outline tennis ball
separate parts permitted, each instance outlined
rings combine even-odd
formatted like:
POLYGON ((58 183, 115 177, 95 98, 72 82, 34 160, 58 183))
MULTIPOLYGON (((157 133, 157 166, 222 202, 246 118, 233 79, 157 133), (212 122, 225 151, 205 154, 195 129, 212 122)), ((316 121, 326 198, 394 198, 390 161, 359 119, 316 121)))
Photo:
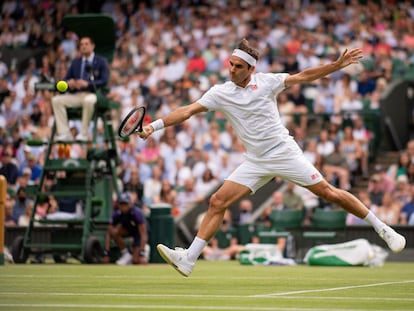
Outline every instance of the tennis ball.
POLYGON ((67 91, 68 87, 68 85, 66 81, 65 81, 62 80, 57 82, 56 87, 59 92, 63 92, 62 93, 67 91))

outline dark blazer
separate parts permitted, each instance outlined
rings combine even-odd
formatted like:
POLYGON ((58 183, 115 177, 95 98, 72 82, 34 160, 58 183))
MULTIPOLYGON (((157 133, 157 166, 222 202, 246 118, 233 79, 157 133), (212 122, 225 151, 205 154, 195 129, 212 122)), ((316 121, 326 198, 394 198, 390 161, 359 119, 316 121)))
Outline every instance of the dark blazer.
MULTIPOLYGON (((92 63, 88 69, 87 65, 85 69, 89 74, 87 79, 89 83, 87 88, 82 90, 74 90, 77 91, 86 91, 95 92, 95 88, 98 89, 102 89, 108 84, 109 78, 109 71, 107 62, 104 58, 100 56, 95 54, 92 63), (92 75, 93 77, 93 82, 92 79, 92 75)), ((66 74, 65 80, 76 79, 81 79, 82 58, 75 58, 72 62, 66 74)))

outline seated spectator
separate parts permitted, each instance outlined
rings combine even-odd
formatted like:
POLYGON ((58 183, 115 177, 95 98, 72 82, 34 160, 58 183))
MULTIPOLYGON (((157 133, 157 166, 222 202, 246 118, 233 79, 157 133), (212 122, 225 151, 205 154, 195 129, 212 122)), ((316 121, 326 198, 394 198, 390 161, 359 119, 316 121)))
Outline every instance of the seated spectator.
POLYGON ((374 166, 374 173, 378 175, 380 178, 380 183, 382 188, 384 192, 393 192, 394 190, 395 184, 395 180, 389 175, 387 171, 381 164, 378 164, 374 166))
POLYGON ((370 199, 374 205, 379 206, 382 204, 382 200, 384 195, 384 191, 382 186, 381 183, 381 177, 377 174, 373 174, 375 175, 372 175, 368 184, 368 190, 370 198, 370 199))
POLYGON ((318 153, 317 148, 317 140, 315 139, 310 139, 305 142, 305 146, 304 153, 305 157, 319 170, 321 169, 321 161, 322 159, 320 154, 318 153))
MULTIPOLYGON (((83 210, 84 204, 82 201, 77 198, 67 197, 60 197, 56 198, 52 195, 48 196, 47 204, 46 204, 40 208, 36 208, 36 212, 38 212, 40 217, 52 220, 71 219, 82 219, 84 216, 83 210)), ((56 185, 54 183, 51 187, 52 192, 56 185)), ((62 176, 64 176, 64 172, 61 172, 62 176)), ((70 176, 67 177, 70 178, 70 176)))
POLYGON ((330 78, 328 77, 321 78, 318 86, 317 87, 317 95, 314 101, 314 106, 313 108, 315 113, 324 113, 330 116, 334 113, 334 88, 330 78))
POLYGON ((294 124, 294 119, 295 105, 291 100, 290 101, 286 92, 282 92, 278 94, 277 102, 278 108, 283 125, 287 127, 287 128, 291 128, 294 124))
POLYGON ((31 217, 32 212, 34 205, 33 201, 29 200, 26 203, 24 213, 20 215, 20 216, 18 219, 18 226, 22 226, 26 227, 29 225, 31 217))
POLYGON ((340 125, 338 123, 332 122, 328 122, 327 127, 326 125, 328 136, 328 140, 333 142, 334 144, 339 143, 343 138, 343 132, 340 125))
POLYGON ((31 174, 30 181, 35 184, 37 184, 40 180, 40 179, 42 172, 42 167, 39 163, 39 158, 34 155, 34 154, 30 152, 29 154, 29 152, 25 154, 26 158, 26 160, 20 165, 19 174, 20 175, 22 175, 24 170, 29 167, 31 171, 31 174))
POLYGON ((110 260, 109 255, 111 247, 111 240, 114 240, 121 253, 121 257, 115 263, 119 265, 138 264, 146 264, 148 255, 146 250, 148 238, 146 221, 144 216, 140 209, 136 206, 134 206, 130 196, 128 193, 123 193, 118 197, 117 206, 112 215, 105 239, 105 246, 103 262, 108 264, 110 260), (132 255, 126 246, 124 239, 125 237, 129 237, 133 238, 132 251, 132 255))
POLYGON ((5 149, 7 150, 4 150, 1 156, 1 162, 2 166, 0 168, 0 175, 3 175, 7 181, 7 182, 10 187, 14 187, 16 183, 18 176, 18 169, 17 165, 13 162, 12 154, 11 150, 5 149))
POLYGON ((373 110, 376 110, 380 108, 380 103, 382 95, 387 87, 389 85, 388 84, 387 80, 383 77, 379 77, 376 82, 376 86, 370 97, 370 104, 369 108, 373 110))
POLYGON ((300 124, 299 126, 304 133, 306 133, 308 116, 307 117, 308 112, 308 108, 307 106, 306 99, 303 93, 302 86, 299 84, 295 84, 289 89, 288 96, 289 100, 293 102, 295 106, 294 112, 300 115, 300 124))
POLYGON ((204 172, 201 178, 196 179, 195 186, 195 191, 196 191, 198 195, 205 197, 210 194, 213 189, 217 186, 219 182, 218 180, 213 174, 211 169, 207 168, 204 172))
POLYGON ((367 70, 362 70, 359 74, 357 81, 357 92, 363 97, 367 97, 371 95, 371 94, 375 89, 376 85, 376 81, 374 77, 373 78, 367 70))
POLYGON ((185 149, 179 146, 178 142, 175 136, 175 133, 173 127, 170 127, 165 130, 165 133, 160 142, 160 155, 164 158, 165 164, 165 169, 169 174, 173 174, 173 172, 176 168, 176 161, 179 159, 185 162, 186 157, 186 153, 185 149))
POLYGON ((406 150, 409 154, 411 162, 412 161, 414 161, 414 139, 410 139, 407 143, 406 146, 406 150))
POLYGON ((168 178, 170 183, 175 185, 176 188, 181 188, 183 187, 186 180, 190 178, 193 178, 193 174, 191 169, 189 166, 185 165, 185 159, 181 158, 177 158, 175 162, 175 167, 173 167, 169 173, 169 174, 168 178))
POLYGON ((176 136, 179 146, 183 148, 186 152, 190 152, 194 146, 195 142, 194 140, 195 136, 191 130, 190 124, 188 120, 181 124, 181 128, 178 132, 176 136))
POLYGON ((192 173, 193 177, 197 179, 202 178, 203 175, 207 168, 208 169, 214 167, 214 163, 211 162, 210 158, 210 154, 206 151, 201 151, 201 148, 200 151, 196 151, 199 156, 194 163, 192 167, 192 173))
POLYGON ((123 184, 123 190, 124 192, 135 193, 137 198, 137 204, 141 205, 143 201, 143 197, 144 187, 143 183, 141 181, 139 174, 139 168, 137 167, 132 167, 130 173, 130 177, 128 181, 123 184))
POLYGON ((304 208, 304 203, 301 197, 295 191, 296 185, 292 182, 288 182, 286 186, 286 188, 283 192, 283 203, 285 207, 285 208, 290 209, 300 210, 304 208))
MULTIPOLYGON (((363 106, 361 101, 357 95, 357 86, 355 81, 351 79, 351 76, 347 73, 342 76, 341 80, 338 81, 335 86, 334 105, 334 110, 337 114, 346 112, 347 113, 352 114, 362 109, 363 106)), ((343 122, 343 118, 338 115, 336 120, 339 124, 343 122)))
POLYGON ((17 225, 18 218, 17 220, 13 215, 13 209, 15 204, 15 200, 14 199, 10 193, 6 192, 5 211, 5 217, 4 224, 6 227, 15 226, 17 225))
POLYGON ((26 207, 27 204, 29 200, 27 197, 26 191, 25 187, 21 187, 17 189, 16 196, 15 204, 13 208, 13 215, 14 219, 18 220, 21 215, 24 214, 26 207))
POLYGON ((146 145, 142 148, 141 153, 142 158, 144 163, 151 165, 155 164, 160 156, 160 149, 158 144, 155 140, 154 137, 149 137, 146 141, 146 145))
POLYGON ((361 146, 359 142, 355 139, 354 139, 352 131, 353 131, 352 127, 346 126, 344 129, 344 136, 339 145, 339 149, 341 153, 345 156, 347 161, 349 170, 354 176, 358 174, 358 170, 360 169, 360 165, 362 156, 361 146))
POLYGON ((28 185, 32 185, 34 184, 33 181, 31 181, 32 172, 30 168, 26 167, 23 171, 21 176, 18 177, 16 184, 16 189, 18 189, 22 187, 24 188, 28 186, 28 185))
POLYGON ((402 206, 403 206, 410 201, 412 196, 410 188, 410 184, 408 183, 408 179, 407 175, 399 175, 397 178, 394 191, 392 192, 394 200, 397 202, 402 206))
POLYGON ((205 71, 207 65, 205 59, 203 58, 201 53, 200 50, 196 50, 194 53, 194 54, 188 61, 187 67, 187 71, 190 72, 196 71, 203 72, 205 71))
POLYGON ((145 205, 149 206, 153 203, 157 201, 159 197, 161 189, 161 184, 162 174, 161 170, 159 166, 156 165, 152 167, 152 176, 146 180, 145 180, 144 184, 143 195, 143 201, 145 205))
POLYGON ((230 174, 234 169, 234 168, 229 161, 229 157, 230 157, 229 153, 224 153, 222 156, 221 161, 218 166, 218 172, 219 172, 218 176, 218 180, 219 182, 223 182, 227 176, 231 175, 230 174))
POLYGON ((333 184, 339 183, 339 188, 345 190, 349 190, 351 186, 350 183, 350 173, 347 160, 345 156, 340 152, 339 148, 339 144, 336 144, 333 152, 327 156, 322 157, 322 171, 325 175, 326 180, 333 184))
POLYGON ((202 255, 207 260, 227 260, 234 259, 239 252, 244 249, 243 245, 238 244, 237 233, 236 229, 232 225, 231 218, 231 214, 229 210, 226 210, 223 218, 222 223, 219 229, 216 233, 214 237, 203 250, 202 255))
POLYGON ((377 212, 378 218, 388 225, 394 225, 398 224, 400 215, 400 211, 401 207, 399 203, 394 200, 391 192, 385 192, 382 199, 382 203, 378 208, 377 212))
POLYGON ((173 216, 179 215, 178 214, 177 210, 176 201, 177 192, 174 188, 169 182, 168 179, 163 179, 159 198, 159 202, 162 203, 166 203, 171 205, 172 211, 173 216))
POLYGON ((200 202, 204 199, 204 197, 198 194, 195 189, 195 182, 193 178, 190 178, 185 181, 184 185, 184 189, 178 192, 176 199, 177 208, 178 214, 181 214, 191 207, 194 204, 200 202))
POLYGON ((322 158, 327 156, 334 152, 335 148, 335 142, 330 139, 327 130, 324 129, 320 131, 319 136, 319 141, 318 141, 316 150, 318 153, 322 158))
POLYGON ((410 201, 403 205, 403 206, 400 212, 400 223, 404 225, 414 225, 414 184, 410 186, 411 197, 410 201))
POLYGON ((48 118, 47 116, 42 114, 40 118, 39 123, 37 126, 36 132, 37 138, 43 141, 47 141, 50 138, 51 134, 51 127, 48 123, 48 118))
POLYGON ((284 203, 283 196, 283 192, 278 190, 279 191, 274 191, 272 195, 272 199, 269 208, 270 206, 270 213, 271 211, 272 210, 280 210, 287 209, 286 205, 284 203))
POLYGON ((404 150, 399 153, 398 162, 394 164, 393 164, 389 167, 390 173, 394 178, 395 181, 400 175, 407 175, 407 169, 411 161, 410 154, 405 150, 404 150))
POLYGON ((364 120, 363 120, 362 116, 358 115, 353 121, 353 126, 352 135, 355 140, 358 141, 361 147, 361 154, 360 165, 362 173, 364 178, 368 179, 368 170, 369 148, 369 142, 372 138, 372 134, 369 130, 365 128, 364 120))
POLYGON ((13 103, 12 98, 11 96, 6 96, 3 100, 2 104, 0 106, 0 111, 6 122, 6 128, 10 130, 16 127, 18 123, 19 115, 17 110, 18 109, 13 107, 13 103))
POLYGON ((251 200, 247 199, 244 199, 239 202, 238 209, 238 213, 236 217, 234 219, 234 223, 238 225, 251 223, 251 222, 253 215, 253 205, 251 200))
POLYGON ((414 161, 410 161, 410 162, 407 168, 407 176, 409 180, 410 185, 411 184, 414 184, 414 161))

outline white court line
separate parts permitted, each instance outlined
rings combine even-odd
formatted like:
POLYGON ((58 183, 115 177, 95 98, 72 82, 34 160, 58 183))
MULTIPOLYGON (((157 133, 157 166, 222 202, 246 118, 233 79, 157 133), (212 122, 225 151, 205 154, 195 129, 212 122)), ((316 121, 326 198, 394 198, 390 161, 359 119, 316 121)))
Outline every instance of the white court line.
POLYGON ((276 293, 271 294, 255 295, 250 296, 252 297, 262 297, 262 298, 278 296, 293 295, 306 293, 323 292, 334 291, 352 289, 370 287, 371 287, 400 284, 410 283, 414 283, 414 280, 407 280, 405 281, 385 282, 381 283, 377 283, 358 285, 339 287, 331 288, 319 289, 305 290, 295 291, 276 293))
MULTIPOLYGON (((48 297, 56 296, 65 297, 69 297, 74 296, 79 297, 83 296, 84 297, 115 297, 138 298, 142 297, 147 298, 191 298, 198 299, 202 298, 221 299, 253 299, 268 298, 292 300, 303 299, 303 298, 320 300, 321 296, 296 296, 288 295, 284 296, 276 295, 263 297, 259 295, 252 296, 238 295, 214 295, 192 294, 138 294, 116 293, 57 293, 49 292, 51 293, 43 292, 0 292, 0 296, 17 296, 21 297, 25 296, 48 297)), ((392 297, 364 297, 331 296, 322 298, 325 300, 337 300, 370 301, 414 301, 414 298, 400 297, 396 298, 392 297)))
MULTIPOLYGON (((328 308, 306 308, 284 307, 265 307, 243 306, 194 306, 172 305, 136 305, 114 304, 23 304, 15 303, 17 304, 0 303, 0 307, 15 308, 33 308, 50 308, 56 310, 85 308, 85 309, 89 308, 93 310, 102 309, 125 309, 148 310, 152 309, 165 310, 167 309, 172 310, 236 310, 259 311, 331 311, 361 311, 366 309, 339 309, 330 307, 328 308)), ((376 309, 376 311, 389 311, 389 309, 376 309)), ((405 310, 401 310, 393 309, 393 311, 407 311, 405 310)))

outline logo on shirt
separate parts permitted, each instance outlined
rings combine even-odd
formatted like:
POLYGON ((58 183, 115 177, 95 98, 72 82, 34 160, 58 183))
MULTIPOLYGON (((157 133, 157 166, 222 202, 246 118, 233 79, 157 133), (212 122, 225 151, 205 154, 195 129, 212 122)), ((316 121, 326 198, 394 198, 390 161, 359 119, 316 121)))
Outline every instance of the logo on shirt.
POLYGON ((317 174, 319 173, 314 173, 316 174, 313 174, 310 176, 312 180, 313 180, 317 179, 319 175, 317 174))
POLYGON ((253 84, 255 85, 251 85, 251 90, 257 90, 258 87, 257 84, 253 84))

